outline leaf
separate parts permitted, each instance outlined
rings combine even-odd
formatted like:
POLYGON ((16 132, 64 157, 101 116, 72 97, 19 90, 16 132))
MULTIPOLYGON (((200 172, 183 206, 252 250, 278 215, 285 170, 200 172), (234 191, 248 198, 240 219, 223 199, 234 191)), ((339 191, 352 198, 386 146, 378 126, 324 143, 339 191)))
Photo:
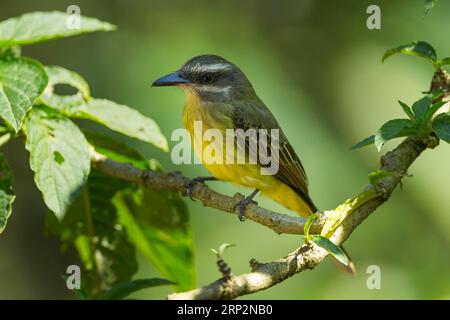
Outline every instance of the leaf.
POLYGON ((5 59, 0 59, 0 116, 9 124, 13 127, 16 132, 19 131, 26 114, 32 107, 34 102, 44 90, 47 84, 48 79, 44 69, 38 62, 27 58, 9 58, 5 59))
POLYGON ((441 114, 437 115, 432 124, 432 128, 433 130, 439 138, 447 142, 448 143, 450 143, 450 113, 443 113, 441 114))
POLYGON ((44 200, 48 208, 53 211, 60 220, 64 217, 65 212, 80 191, 86 180, 90 170, 90 163, 89 146, 84 136, 76 125, 71 121, 65 117, 42 107, 34 107, 25 122, 26 144, 26 148, 30 153, 30 165, 35 174, 34 179, 38 189, 42 192, 44 200))
POLYGON ((410 107, 403 102, 399 100, 398 102, 402 108, 403 110, 413 122, 414 120, 415 122, 416 118, 413 112, 412 112, 410 107))
POLYGON ((5 47, 15 45, 23 45, 35 43, 87 33, 99 31, 110 31, 115 30, 115 26, 111 24, 97 20, 97 19, 80 16, 80 20, 79 29, 70 24, 70 15, 63 12, 52 11, 50 12, 39 12, 27 13, 20 16, 8 19, 0 23, 0 47, 5 47))
POLYGON ((83 105, 73 116, 75 117, 89 119, 99 123, 113 130, 123 134, 143 141, 151 144, 165 151, 168 151, 168 145, 157 124, 151 119, 143 115, 135 109, 132 109, 127 106, 103 99, 92 99, 87 105, 83 105))
POLYGON ((425 0, 424 3, 424 15, 428 15, 428 14, 435 6, 437 2, 437 0, 425 0))
POLYGON ((374 142, 379 152, 386 141, 391 139, 405 135, 412 131, 414 124, 411 120, 407 119, 395 119, 387 122, 381 127, 375 137, 375 141, 374 142))
POLYGON ((304 226, 304 232, 305 238, 307 242, 311 241, 311 236, 310 238, 309 231, 311 226, 314 220, 318 217, 318 213, 313 213, 315 214, 310 215, 307 220, 304 226))
MULTIPOLYGON (((195 285, 195 271, 194 248, 192 229, 189 219, 189 214, 186 206, 177 192, 165 190, 138 187, 134 189, 126 189, 116 193, 112 198, 112 202, 116 208, 120 224, 125 227, 129 241, 135 245, 138 250, 142 252, 147 259, 163 276, 176 282, 178 291, 192 289, 195 285)), ((110 138, 90 132, 86 134, 89 141, 95 146, 95 150, 119 162, 130 163, 139 168, 146 170, 160 171, 162 167, 155 161, 145 161, 137 152, 110 138)))
POLYGON ((437 61, 436 63, 438 67, 441 67, 445 65, 449 65, 450 63, 450 57, 448 57, 437 61))
POLYGON ((404 45, 402 45, 396 48, 391 49, 386 51, 382 58, 382 63, 389 57, 393 55, 398 53, 402 53, 408 55, 417 56, 425 58, 429 60, 434 64, 437 58, 435 50, 429 43, 422 41, 417 41, 404 45))
POLYGON ((113 201, 118 211, 121 224, 125 226, 130 240, 145 256, 152 265, 165 277, 177 283, 177 290, 188 290, 195 287, 196 280, 194 258, 194 245, 192 231, 186 206, 182 200, 176 192, 149 188, 141 189, 137 192, 124 192, 116 194, 113 201))
POLYGON ((152 287, 167 285, 172 285, 175 283, 167 279, 155 278, 149 279, 138 279, 131 281, 118 283, 108 290, 102 293, 99 297, 99 299, 104 300, 116 300, 123 299, 134 292, 144 289, 152 287))
POLYGON ((412 106, 412 110, 416 118, 419 123, 424 123, 425 116, 427 112, 427 111, 431 104, 433 100, 433 95, 429 94, 419 100, 415 102, 412 106))
POLYGON ((58 66, 46 66, 45 69, 49 79, 49 85, 54 86, 58 84, 65 84, 73 87, 77 89, 82 94, 83 98, 87 100, 91 97, 90 94, 90 89, 88 84, 85 79, 75 72, 58 66))
POLYGON ((350 150, 352 150, 364 147, 374 143, 375 137, 375 135, 372 135, 362 140, 356 144, 351 147, 350 150))
POLYGON ((5 157, 1 152, 0 154, 0 234, 3 232, 6 226, 8 218, 9 218, 12 212, 12 204, 15 200, 15 196, 12 187, 12 174, 5 157))
POLYGON ((449 102, 447 101, 440 101, 430 106, 426 112, 424 118, 423 123, 427 126, 429 122, 435 113, 443 106, 447 103, 449 102))
POLYGON ((339 262, 348 267, 350 264, 350 260, 342 248, 334 244, 332 241, 325 237, 320 235, 311 235, 311 240, 319 246, 326 250, 327 252, 339 261, 339 262))
POLYGON ((58 66, 52 66, 50 67, 45 67, 47 73, 49 77, 49 82, 43 94, 39 97, 38 102, 52 108, 56 109, 69 116, 75 112, 91 98, 90 89, 85 79, 77 73, 58 66), (78 90, 77 94, 67 95, 61 95, 54 93, 54 87, 61 84, 69 85, 78 90))
POLYGON ((59 237, 62 242, 63 249, 76 248, 84 267, 82 281, 82 286, 91 298, 97 298, 100 290, 107 290, 118 283, 130 281, 132 277, 136 272, 138 267, 135 255, 135 248, 128 240, 126 231, 119 223, 116 209, 112 203, 112 199, 117 192, 126 189, 133 191, 137 188, 130 183, 110 177, 93 170, 89 176, 88 180, 81 196, 77 198, 62 220, 58 220, 52 212, 46 215, 46 232, 59 237))

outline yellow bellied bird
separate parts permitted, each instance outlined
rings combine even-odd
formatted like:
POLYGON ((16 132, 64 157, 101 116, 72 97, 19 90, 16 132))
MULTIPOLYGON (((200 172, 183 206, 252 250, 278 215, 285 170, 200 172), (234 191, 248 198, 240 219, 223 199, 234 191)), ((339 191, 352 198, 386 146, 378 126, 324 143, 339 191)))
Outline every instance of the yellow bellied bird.
MULTIPOLYGON (((297 155, 281 129, 279 124, 271 112, 257 95, 251 83, 241 70, 234 64, 216 55, 202 55, 193 58, 188 61, 177 71, 154 81, 153 86, 177 86, 184 90, 186 97, 183 118, 185 128, 189 131, 194 149, 198 157, 202 159, 203 152, 207 144, 203 141, 195 141, 194 132, 194 122, 201 121, 203 131, 210 129, 219 129, 225 135, 227 129, 257 130, 264 129, 270 130, 279 129, 278 143, 279 149, 277 153, 278 169, 275 174, 262 174, 261 169, 267 165, 259 162, 251 163, 202 163, 214 177, 200 177, 192 180, 194 184, 208 180, 221 180, 256 189, 253 193, 238 204, 239 208, 239 218, 243 220, 246 206, 250 203, 258 191, 289 209, 305 217, 317 210, 308 193, 308 183, 305 171, 297 155)), ((232 140, 233 146, 227 149, 236 150, 236 142, 232 140)), ((189 195, 192 185, 188 185, 189 195)))

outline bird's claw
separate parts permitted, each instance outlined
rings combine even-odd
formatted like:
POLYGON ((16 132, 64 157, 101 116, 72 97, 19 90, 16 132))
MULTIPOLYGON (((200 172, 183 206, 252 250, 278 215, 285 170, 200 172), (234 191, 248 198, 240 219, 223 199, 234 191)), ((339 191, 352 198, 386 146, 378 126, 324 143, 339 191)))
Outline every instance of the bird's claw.
POLYGON ((258 204, 257 202, 253 200, 251 196, 245 198, 236 204, 233 209, 235 210, 238 208, 239 210, 238 217, 240 221, 244 221, 246 220, 245 215, 245 210, 248 205, 252 203, 254 204, 258 204))
POLYGON ((186 190, 185 192, 188 197, 193 201, 195 201, 195 199, 193 197, 193 189, 197 183, 204 183, 204 181, 212 180, 216 180, 215 178, 211 177, 197 177, 188 181, 185 186, 186 190))

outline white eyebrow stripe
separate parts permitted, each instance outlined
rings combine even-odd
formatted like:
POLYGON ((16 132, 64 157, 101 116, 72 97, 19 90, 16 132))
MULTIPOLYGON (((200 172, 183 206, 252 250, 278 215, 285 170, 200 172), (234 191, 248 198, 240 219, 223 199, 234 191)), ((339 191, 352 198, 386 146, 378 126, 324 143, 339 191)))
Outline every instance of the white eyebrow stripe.
POLYGON ((198 64, 193 67, 193 71, 199 72, 214 71, 218 71, 227 70, 231 69, 231 66, 228 64, 222 63, 218 63, 216 64, 206 65, 202 65, 198 64))
POLYGON ((227 96, 232 88, 232 86, 218 87, 220 86, 203 86, 205 87, 200 87, 199 90, 203 92, 216 93, 225 93, 227 96))

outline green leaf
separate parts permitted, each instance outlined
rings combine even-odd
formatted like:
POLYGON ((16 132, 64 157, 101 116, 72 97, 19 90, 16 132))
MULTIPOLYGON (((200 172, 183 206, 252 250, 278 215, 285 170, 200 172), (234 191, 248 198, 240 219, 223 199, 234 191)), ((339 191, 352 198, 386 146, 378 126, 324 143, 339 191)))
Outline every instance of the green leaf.
POLYGON ((80 108, 91 98, 90 94, 90 90, 88 85, 84 78, 77 73, 58 66, 52 66, 50 67, 45 67, 47 73, 49 77, 49 83, 43 94, 39 97, 38 102, 52 108, 56 109, 69 116, 80 108), (61 84, 69 85, 78 90, 77 94, 67 95, 61 95, 54 93, 54 87, 61 84))
POLYGON ((408 44, 397 47, 386 51, 382 58, 382 63, 389 57, 395 54, 400 53, 404 53, 402 54, 417 56, 425 58, 429 60, 434 64, 437 58, 435 50, 429 43, 422 41, 416 41, 408 44))
POLYGON ((82 95, 85 100, 90 99, 90 89, 88 84, 85 79, 75 72, 58 66, 46 66, 45 69, 49 79, 49 85, 54 86, 60 84, 65 84, 73 87, 77 89, 82 95))
POLYGON ((102 290, 107 290, 117 283, 130 281, 138 269, 134 246, 129 241, 125 230, 119 223, 116 209, 112 203, 112 199, 117 192, 129 188, 131 193, 137 188, 133 184, 110 177, 93 170, 90 175, 81 196, 77 198, 60 222, 52 212, 46 215, 46 232, 61 238, 63 250, 75 246, 83 264, 82 286, 88 294, 89 298, 96 298, 102 290))
POLYGON ((0 47, 16 45, 23 45, 47 41, 49 40, 67 37, 80 34, 101 31, 111 31, 116 27, 108 23, 97 20, 97 19, 80 16, 80 20, 79 29, 70 24, 70 15, 63 12, 53 11, 50 12, 39 12, 27 13, 20 16, 8 19, 0 23, 0 47))
POLYGON ((12 174, 9 167, 6 159, 4 155, 0 152, 0 234, 2 233, 6 226, 8 218, 9 218, 12 212, 12 204, 15 200, 15 196, 12 187, 12 174))
POLYGON ((313 213, 315 214, 310 215, 307 220, 304 226, 304 232, 305 238, 307 242, 311 241, 311 236, 310 238, 309 231, 311 226, 314 220, 318 217, 318 213, 313 213))
POLYGON ((424 123, 425 116, 431 104, 433 99, 433 95, 429 94, 419 100, 415 102, 412 106, 412 110, 416 118, 419 123, 424 123))
POLYGON ((99 299, 104 300, 116 300, 123 299, 134 292, 144 289, 152 287, 167 285, 172 285, 175 283, 167 279, 155 278, 150 279, 138 279, 131 281, 118 283, 108 290, 102 293, 99 297, 99 299))
POLYGON ((113 201, 118 211, 121 224, 125 226, 130 240, 145 256, 149 261, 163 276, 177 283, 177 290, 188 290, 195 287, 196 281, 194 258, 194 245, 192 231, 186 206, 177 192, 148 188, 142 189, 138 192, 124 192, 116 194, 113 201))
POLYGON ((342 249, 342 248, 334 244, 332 241, 325 237, 320 235, 311 235, 310 237, 313 242, 324 249, 341 263, 346 266, 350 266, 350 260, 346 254, 342 249))
POLYGON ((427 126, 429 122, 433 116, 441 107, 447 103, 450 103, 447 101, 440 101, 430 106, 426 112, 424 118, 423 123, 427 126))
POLYGON ((38 62, 27 58, 6 58, 0 60, 0 116, 9 124, 13 127, 16 132, 19 131, 26 114, 32 107, 34 102, 44 90, 47 84, 48 79, 44 69, 38 62))
POLYGON ((411 112, 411 108, 403 102, 399 100, 398 102, 402 108, 403 110, 413 122, 414 120, 415 122, 416 118, 412 111, 411 112))
POLYGON ((450 143, 450 113, 442 113, 444 114, 439 114, 434 120, 432 124, 432 128, 433 130, 439 138, 447 142, 448 143, 450 143))
POLYGON ((54 212, 59 219, 62 219, 68 207, 78 194, 85 182, 90 170, 90 163, 89 146, 83 134, 73 122, 61 115, 41 107, 34 107, 25 122, 24 128, 26 135, 26 147, 30 154, 30 165, 35 174, 34 179, 38 189, 42 192, 44 200, 48 208, 54 212))
POLYGON ((446 65, 449 65, 450 63, 450 57, 448 57, 437 61, 436 64, 439 67, 446 65))
POLYGON ((372 135, 362 140, 356 144, 351 147, 350 150, 352 150, 360 148, 373 144, 375 139, 375 135, 372 135))
POLYGON ((414 124, 411 120, 407 119, 395 119, 387 122, 381 127, 375 137, 375 141, 374 142, 379 152, 383 145, 389 140, 398 137, 406 135, 412 132, 414 124))
POLYGON ((166 152, 168 149, 168 145, 157 124, 151 119, 143 115, 135 109, 132 109, 127 106, 103 99, 93 99, 87 104, 82 106, 73 116, 75 117, 89 119, 99 123, 113 130, 134 138, 150 143, 166 152))
POLYGON ((424 15, 428 15, 428 14, 435 6, 437 2, 437 0, 425 0, 424 3, 424 15))

